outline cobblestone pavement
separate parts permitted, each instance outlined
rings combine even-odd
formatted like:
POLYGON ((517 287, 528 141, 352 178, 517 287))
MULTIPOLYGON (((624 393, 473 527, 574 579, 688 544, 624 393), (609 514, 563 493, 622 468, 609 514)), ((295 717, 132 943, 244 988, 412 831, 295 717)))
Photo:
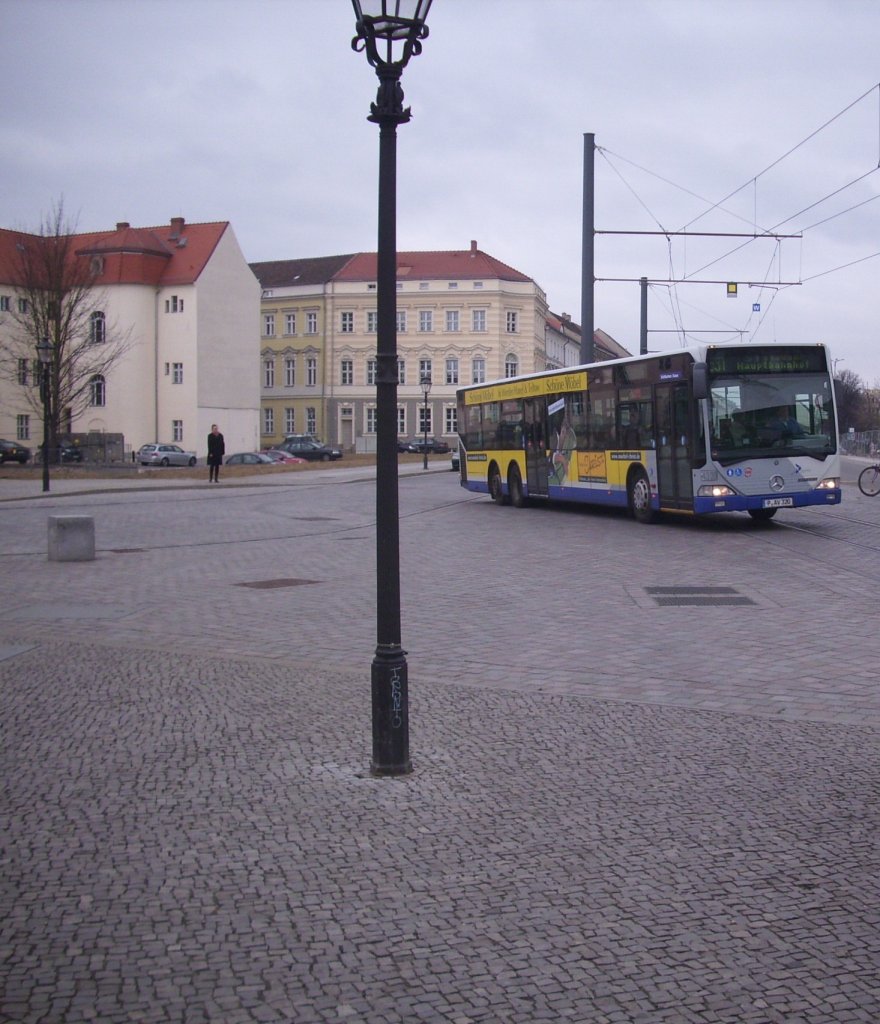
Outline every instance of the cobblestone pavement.
POLYGON ((403 640, 408 650, 413 774, 396 780, 370 778, 369 668, 375 641, 374 486, 362 473, 342 469, 263 484, 125 487, 37 497, 0 486, 0 683, 3 778, 0 1021, 354 1024, 583 1022, 587 1024, 844 1024, 880 1021, 880 758, 876 584, 880 506, 848 485, 841 507, 783 514, 768 527, 737 516, 643 527, 619 514, 557 508, 501 509, 458 488, 451 472, 405 473, 400 482, 403 640), (95 518, 97 559, 82 564, 46 560, 46 520, 51 514, 88 514, 95 518))

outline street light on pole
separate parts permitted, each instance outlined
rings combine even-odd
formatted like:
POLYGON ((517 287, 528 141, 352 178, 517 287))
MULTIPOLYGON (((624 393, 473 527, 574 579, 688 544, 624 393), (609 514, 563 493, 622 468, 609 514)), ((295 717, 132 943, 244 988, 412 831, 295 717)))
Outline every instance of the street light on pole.
POLYGON ((50 489, 49 466, 49 412, 50 390, 50 366, 52 358, 52 345, 47 337, 43 337, 36 347, 38 357, 40 365, 40 395, 42 406, 43 430, 42 459, 42 491, 47 493, 50 489))
POLYGON ((396 128, 410 119, 410 108, 403 108, 402 72, 412 55, 418 55, 428 34, 426 19, 432 0, 352 0, 356 21, 356 34, 351 47, 357 52, 364 51, 380 82, 368 120, 380 126, 377 273, 377 363, 376 386, 377 425, 376 488, 377 590, 377 645, 371 669, 372 703, 372 774, 379 776, 395 776, 412 772, 409 750, 408 669, 401 641, 397 434, 396 241, 396 128))
POLYGON ((422 376, 421 381, 421 386, 424 397, 423 420, 424 446, 424 458, 423 469, 428 470, 428 431, 429 413, 428 400, 431 389, 432 381, 431 375, 427 374, 422 376))

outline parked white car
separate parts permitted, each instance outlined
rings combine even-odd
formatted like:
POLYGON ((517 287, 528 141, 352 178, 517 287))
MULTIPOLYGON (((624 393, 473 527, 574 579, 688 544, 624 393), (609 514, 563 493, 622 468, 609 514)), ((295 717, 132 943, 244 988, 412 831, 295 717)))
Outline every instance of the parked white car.
POLYGON ((138 450, 138 459, 141 465, 180 466, 195 466, 197 461, 196 454, 190 451, 185 451, 180 446, 173 444, 145 444, 138 450))

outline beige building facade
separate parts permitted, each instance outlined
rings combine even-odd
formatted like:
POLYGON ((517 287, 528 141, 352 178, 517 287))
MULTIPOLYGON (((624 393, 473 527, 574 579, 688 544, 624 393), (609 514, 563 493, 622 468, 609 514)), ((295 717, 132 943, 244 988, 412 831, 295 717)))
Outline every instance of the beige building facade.
MULTIPOLYGON (((407 439, 427 434, 453 443, 456 437, 456 389, 462 386, 578 362, 580 333, 549 311, 545 294, 533 279, 484 252, 472 241, 469 249, 437 252, 400 252, 397 257, 398 438, 407 439), (423 382, 431 380, 426 403, 423 382)), ((250 265, 262 286, 261 415, 262 443, 265 448, 292 433, 312 433, 349 451, 374 451, 376 436, 377 281, 375 252, 250 265), (316 373, 303 379, 301 365, 312 357, 316 373), (303 315, 313 312, 312 328, 303 315)), ((597 359, 629 354, 610 340, 611 352, 597 341, 597 359)))

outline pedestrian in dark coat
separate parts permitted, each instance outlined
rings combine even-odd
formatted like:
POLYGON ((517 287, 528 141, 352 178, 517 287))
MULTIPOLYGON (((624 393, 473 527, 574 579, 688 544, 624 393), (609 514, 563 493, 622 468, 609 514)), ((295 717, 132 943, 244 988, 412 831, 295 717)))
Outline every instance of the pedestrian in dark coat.
POLYGON ((219 432, 218 426, 213 424, 207 439, 207 445, 208 451, 207 462, 209 469, 209 482, 219 482, 219 469, 222 463, 225 452, 225 444, 223 434, 219 432))

